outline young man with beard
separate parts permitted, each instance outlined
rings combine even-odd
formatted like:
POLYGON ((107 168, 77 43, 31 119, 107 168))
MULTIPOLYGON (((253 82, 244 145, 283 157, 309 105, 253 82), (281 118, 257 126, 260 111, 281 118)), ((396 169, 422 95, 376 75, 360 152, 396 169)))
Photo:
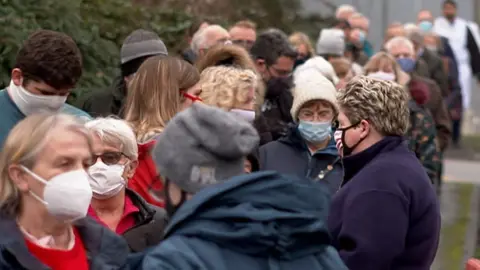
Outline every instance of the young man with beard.
POLYGON ((274 141, 284 135, 285 135, 288 125, 293 122, 290 112, 293 100, 290 90, 292 86, 292 72, 296 57, 296 51, 288 41, 288 37, 281 30, 275 29, 270 29, 260 34, 251 49, 251 54, 255 62, 257 70, 261 75, 267 87, 266 91, 265 102, 262 108, 262 112, 267 121, 271 133, 274 141))

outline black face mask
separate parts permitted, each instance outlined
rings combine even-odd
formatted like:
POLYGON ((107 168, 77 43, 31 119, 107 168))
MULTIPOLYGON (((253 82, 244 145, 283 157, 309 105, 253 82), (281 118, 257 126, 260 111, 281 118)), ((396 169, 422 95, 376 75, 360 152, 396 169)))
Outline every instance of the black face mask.
POLYGON ((352 146, 350 147, 346 144, 345 137, 347 131, 359 125, 360 123, 359 121, 359 123, 351 125, 351 126, 344 128, 338 128, 337 131, 342 131, 341 140, 343 148, 343 157, 345 157, 350 156, 355 149, 366 137, 362 138, 356 143, 352 146))
POLYGON ((269 99, 273 99, 279 96, 285 91, 290 91, 290 90, 293 85, 293 80, 292 76, 288 76, 290 77, 271 77, 271 79, 267 82, 266 91, 266 98, 269 99))
POLYGON ((167 213, 169 218, 173 217, 173 216, 176 212, 187 199, 187 193, 183 191, 182 190, 180 202, 176 205, 173 204, 170 196, 169 189, 170 181, 167 179, 165 182, 164 191, 165 189, 165 209, 167 213))
POLYGON ((304 57, 306 58, 298 58, 295 60, 294 67, 293 69, 295 70, 298 66, 303 65, 308 59, 308 57, 304 57))

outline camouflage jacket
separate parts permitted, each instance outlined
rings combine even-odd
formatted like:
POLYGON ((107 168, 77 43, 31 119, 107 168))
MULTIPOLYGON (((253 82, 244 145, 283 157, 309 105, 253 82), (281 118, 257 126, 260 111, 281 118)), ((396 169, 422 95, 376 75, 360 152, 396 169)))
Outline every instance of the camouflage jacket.
POLYGON ((425 169, 433 184, 434 183, 438 183, 439 179, 441 164, 441 159, 440 152, 436 136, 436 130, 434 121, 428 110, 426 110, 418 106, 414 101, 409 101, 410 117, 410 125, 406 135, 409 143, 409 147, 415 154, 425 169))

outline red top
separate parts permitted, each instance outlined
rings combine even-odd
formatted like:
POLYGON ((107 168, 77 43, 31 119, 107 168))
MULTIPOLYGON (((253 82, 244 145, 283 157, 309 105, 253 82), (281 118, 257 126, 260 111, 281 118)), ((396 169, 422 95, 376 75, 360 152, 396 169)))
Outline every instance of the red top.
MULTIPOLYGON (((116 228, 115 232, 120 235, 124 233, 126 231, 134 226, 135 226, 135 214, 139 212, 139 208, 135 206, 130 198, 129 198, 126 194, 125 199, 124 211, 120 220, 116 228)), ((94 209, 90 206, 88 210, 88 215, 102 225, 108 228, 108 227, 97 215, 94 209)))
POLYGON ((469 260, 468 261, 466 265, 466 270, 476 270, 480 269, 480 261, 478 259, 472 258, 469 260))
POLYGON ((128 181, 128 187, 136 192, 149 203, 164 208, 164 201, 161 195, 163 190, 163 185, 161 180, 156 170, 156 167, 151 156, 151 151, 156 141, 153 140, 149 142, 144 144, 138 144, 138 166, 133 177, 128 181))
POLYGON ((75 239, 75 244, 71 250, 60 250, 45 248, 37 245, 25 237, 26 244, 30 252, 38 259, 44 264, 55 270, 88 270, 89 266, 83 242, 76 229, 73 228, 75 239))

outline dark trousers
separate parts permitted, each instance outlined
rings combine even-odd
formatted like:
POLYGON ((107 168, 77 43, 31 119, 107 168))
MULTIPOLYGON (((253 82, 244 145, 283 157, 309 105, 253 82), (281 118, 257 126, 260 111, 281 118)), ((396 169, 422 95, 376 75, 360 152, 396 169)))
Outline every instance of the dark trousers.
POLYGON ((458 146, 461 138, 461 127, 462 119, 458 119, 460 120, 452 120, 452 141, 454 146, 458 146))

